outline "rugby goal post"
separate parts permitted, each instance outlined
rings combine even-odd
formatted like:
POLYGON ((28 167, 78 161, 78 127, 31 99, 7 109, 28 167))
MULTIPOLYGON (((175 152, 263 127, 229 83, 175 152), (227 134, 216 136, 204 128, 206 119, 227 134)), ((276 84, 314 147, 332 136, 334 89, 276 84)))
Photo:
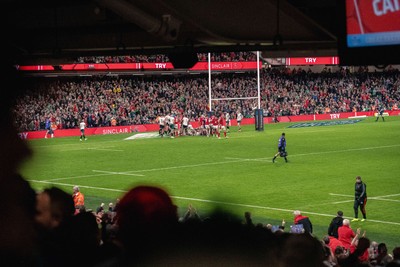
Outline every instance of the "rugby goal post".
POLYGON ((257 97, 236 97, 216 98, 212 98, 211 74, 212 73, 211 66, 211 54, 209 51, 208 56, 208 76, 209 98, 209 114, 213 114, 212 105, 212 101, 221 101, 238 100, 257 99, 257 103, 258 103, 257 107, 254 111, 255 121, 255 129, 260 131, 265 129, 264 128, 263 111, 260 106, 261 106, 260 85, 260 53, 258 50, 257 53, 257 97))

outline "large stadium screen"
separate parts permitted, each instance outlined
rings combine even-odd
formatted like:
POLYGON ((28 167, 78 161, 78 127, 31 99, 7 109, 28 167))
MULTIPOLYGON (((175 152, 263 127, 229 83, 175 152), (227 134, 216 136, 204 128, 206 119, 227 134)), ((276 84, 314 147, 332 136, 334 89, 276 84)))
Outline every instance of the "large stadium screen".
POLYGON ((400 0, 340 0, 340 15, 341 29, 339 37, 339 52, 340 64, 345 65, 369 65, 392 64, 400 63, 400 0))

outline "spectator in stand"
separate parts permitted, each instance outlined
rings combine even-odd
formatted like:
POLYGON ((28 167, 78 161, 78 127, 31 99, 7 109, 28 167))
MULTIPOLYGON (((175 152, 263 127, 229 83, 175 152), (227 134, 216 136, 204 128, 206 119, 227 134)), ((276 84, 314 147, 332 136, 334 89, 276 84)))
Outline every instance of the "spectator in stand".
POLYGON ((254 227, 255 226, 253 222, 251 212, 247 211, 244 214, 244 220, 245 218, 244 225, 251 227, 254 227))
POLYGON ((177 208, 174 204, 166 191, 158 187, 141 185, 143 186, 137 186, 128 191, 120 200, 116 216, 116 224, 118 228, 117 238, 121 243, 126 251, 126 254, 122 256, 124 261, 129 261, 139 262, 146 259, 152 252, 154 248, 165 245, 168 246, 168 238, 172 237, 178 224, 177 208))
POLYGON ((376 264, 376 259, 378 255, 378 243, 375 241, 371 241, 371 244, 369 250, 369 260, 371 264, 371 265, 375 266, 376 264))
POLYGON ((385 243, 379 243, 378 248, 378 254, 376 260, 377 266, 386 266, 389 262, 393 261, 393 257, 392 255, 388 253, 387 247, 385 243))
POLYGON ((305 233, 313 234, 313 226, 308 216, 303 216, 299 210, 295 210, 293 213, 294 215, 294 223, 295 225, 302 224, 304 228, 305 233))
MULTIPOLYGON (((203 112, 207 111, 208 80, 204 77, 195 78, 181 77, 166 78, 154 76, 151 80, 130 78, 118 78, 102 77, 86 79, 66 78, 57 82, 46 81, 40 86, 49 88, 47 93, 39 97, 35 92, 40 91, 33 88, 26 97, 17 99, 13 112, 15 116, 15 125, 18 125, 20 131, 26 131, 34 125, 39 125, 42 131, 45 127, 46 114, 53 114, 56 122, 66 128, 79 128, 79 118, 83 115, 88 116, 88 126, 128 125, 154 123, 159 114, 171 112, 171 107, 178 109, 194 111, 190 116, 196 121, 203 112), (119 93, 114 92, 114 88, 121 88, 119 93)), ((369 73, 366 79, 364 73, 313 73, 302 70, 297 70, 290 73, 275 69, 266 69, 261 72, 261 83, 265 84, 265 88, 261 93, 261 104, 266 110, 271 111, 270 116, 276 111, 281 116, 287 116, 307 114, 350 112, 354 110, 365 111, 374 110, 377 102, 382 102, 382 106, 389 106, 400 101, 400 96, 397 91, 392 89, 400 78, 400 71, 369 73), (382 88, 378 93, 375 88, 382 88)), ((258 87, 256 82, 249 73, 240 74, 222 73, 215 76, 215 82, 213 81, 213 92, 216 98, 225 98, 241 96, 255 97, 257 90, 250 90, 258 87), (221 82, 221 88, 214 85, 221 82)), ((252 117, 253 107, 258 105, 255 99, 241 99, 234 101, 221 101, 213 103, 216 111, 235 110, 241 109, 244 118, 252 117)))
POLYGON ((42 266, 53 266, 63 257, 65 252, 63 247, 65 230, 75 213, 75 209, 73 200, 70 194, 56 187, 51 187, 45 189, 37 194, 37 201, 36 208, 37 212, 35 218, 36 224, 38 227, 39 252, 42 266))
POLYGON ((45 189, 37 194, 36 201, 36 214, 35 219, 37 224, 46 229, 54 229, 74 215, 75 211, 73 198, 69 194, 62 190, 56 187, 51 187, 45 189))
MULTIPOLYGON (((24 267, 27 266, 38 266, 39 259, 37 253, 40 245, 37 243, 38 233, 35 227, 36 199, 36 194, 28 182, 19 174, 15 174, 8 176, 5 174, 12 169, 11 164, 16 158, 8 162, 9 156, 13 157, 13 152, 4 154, 7 157, 0 157, 0 164, 2 168, 0 174, 0 186, 4 189, 0 197, 0 211, 2 217, 0 221, 0 256, 2 266, 24 267)), ((21 148, 11 134, 6 140, 16 146, 9 151, 16 149, 20 154, 25 150, 21 148)), ((16 134, 14 138, 18 138, 16 134)), ((5 125, 0 125, 1 128, 5 125)))
POLYGON ((399 264, 400 264, 400 247, 395 247, 393 250, 393 261, 399 264))
POLYGON ((328 235, 336 238, 337 240, 338 238, 338 228, 342 226, 343 224, 343 212, 339 210, 337 213, 337 216, 333 218, 328 228, 328 235))
POLYGON ((179 221, 182 222, 200 222, 201 220, 199 214, 198 214, 196 209, 191 205, 193 204, 189 204, 188 208, 183 217, 179 218, 179 221))
POLYGON ((328 235, 327 235, 322 238, 324 239, 322 239, 326 246, 327 245, 329 247, 332 253, 333 256, 337 247, 343 247, 343 244, 336 238, 332 236, 328 235))
POLYGON ((353 239, 354 238, 356 237, 356 234, 357 233, 358 236, 360 234, 361 230, 360 228, 357 229, 356 233, 350 228, 350 222, 348 219, 344 219, 343 221, 343 225, 342 226, 338 228, 338 240, 342 243, 344 248, 349 250, 353 239))
POLYGON ((73 192, 72 196, 74 203, 75 209, 78 210, 85 205, 84 198, 84 194, 81 193, 80 190, 79 186, 74 186, 73 188, 73 192))
MULTIPOLYGON (((368 262, 365 258, 365 253, 367 252, 370 245, 370 241, 369 239, 365 237, 361 237, 358 241, 357 247, 356 248, 353 252, 349 254, 349 256, 343 259, 338 261, 340 267, 350 267, 365 266, 369 266, 368 262)), ((367 258, 368 260, 368 255, 367 258)))
POLYGON ((105 203, 101 203, 100 206, 99 205, 96 209, 96 214, 103 213, 104 213, 104 209, 105 203))

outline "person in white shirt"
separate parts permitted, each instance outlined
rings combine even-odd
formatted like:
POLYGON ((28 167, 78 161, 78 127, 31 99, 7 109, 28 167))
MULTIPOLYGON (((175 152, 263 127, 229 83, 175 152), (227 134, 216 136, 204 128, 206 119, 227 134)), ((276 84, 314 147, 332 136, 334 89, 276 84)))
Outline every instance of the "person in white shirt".
POLYGON ((226 125, 226 129, 228 133, 230 130, 230 113, 228 112, 226 112, 225 117, 226 125))
POLYGON ((163 137, 165 130, 165 117, 162 115, 160 115, 158 119, 159 127, 159 134, 162 138, 163 137))
POLYGON ((188 131, 189 119, 185 114, 182 119, 182 135, 188 135, 188 131))
POLYGON ((241 112, 239 110, 237 113, 237 120, 238 130, 240 133, 241 129, 241 122, 243 118, 243 116, 241 112))
POLYGON ((172 114, 170 117, 169 115, 169 133, 171 138, 174 138, 175 134, 175 118, 172 114))
POLYGON ((79 125, 80 131, 81 132, 80 141, 84 140, 82 139, 87 140, 86 135, 85 137, 85 132, 86 124, 83 119, 82 120, 79 125))

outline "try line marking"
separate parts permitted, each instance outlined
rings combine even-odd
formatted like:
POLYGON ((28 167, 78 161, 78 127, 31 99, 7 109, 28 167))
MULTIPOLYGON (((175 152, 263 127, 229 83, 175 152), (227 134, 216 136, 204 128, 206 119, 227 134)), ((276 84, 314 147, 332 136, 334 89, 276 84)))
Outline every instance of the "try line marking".
MULTIPOLYGON (((294 209, 287 209, 271 207, 262 206, 245 204, 226 202, 220 201, 216 201, 204 199, 175 196, 171 196, 171 198, 176 199, 195 201, 199 202, 217 204, 241 207, 254 208, 258 209, 271 210, 286 212, 292 213, 294 209)), ((125 193, 128 191, 124 190, 107 188, 88 186, 82 185, 77 185, 81 188, 85 188, 99 190, 125 193)), ((64 186, 69 186, 73 187, 77 184, 55 183, 49 181, 29 180, 31 182, 43 183, 48 184, 64 186)), ((400 225, 400 222, 393 222, 378 220, 368 219, 368 222, 372 222, 385 224, 396 225, 400 225)), ((329 214, 319 213, 308 211, 302 211, 303 214, 308 214, 325 217, 331 217, 335 215, 329 214)))

